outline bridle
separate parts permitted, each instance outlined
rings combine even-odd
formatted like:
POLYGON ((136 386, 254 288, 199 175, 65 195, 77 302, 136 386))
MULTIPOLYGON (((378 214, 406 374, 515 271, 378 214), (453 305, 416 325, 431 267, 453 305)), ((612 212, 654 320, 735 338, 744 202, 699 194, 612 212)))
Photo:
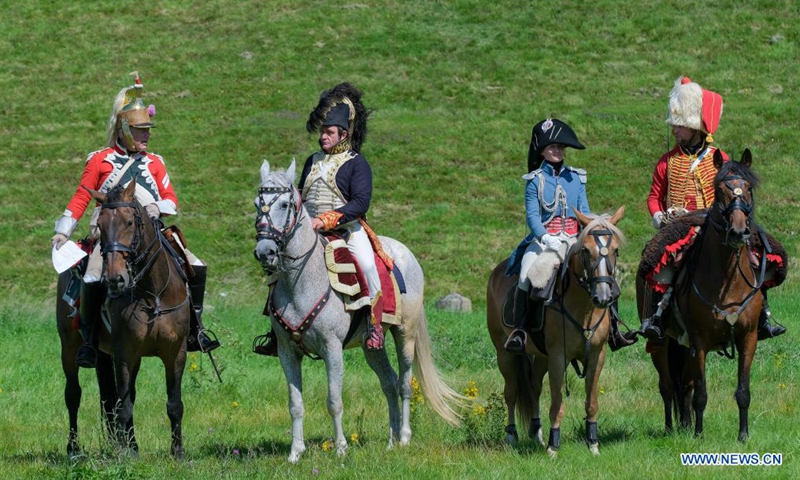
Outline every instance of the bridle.
POLYGON ((730 246, 729 238, 732 227, 730 221, 730 217, 733 212, 738 210, 744 213, 746 217, 746 224, 749 230, 751 223, 751 214, 753 210, 753 204, 752 200, 748 203, 744 198, 744 187, 740 184, 734 185, 732 181, 738 180, 745 184, 748 192, 752 192, 752 188, 745 178, 739 175, 734 174, 724 178, 718 186, 718 191, 714 198, 720 198, 719 192, 723 186, 730 191, 733 197, 726 205, 721 202, 715 202, 713 210, 717 215, 710 215, 709 220, 712 226, 720 236, 724 238, 724 244, 730 246), (721 220, 714 217, 721 216, 721 220))
MULTIPOLYGON (((122 253, 128 272, 132 279, 129 289, 133 289, 136 285, 152 267, 161 249, 161 244, 157 233, 148 246, 139 254, 138 251, 144 225, 138 202, 112 202, 102 204, 100 209, 109 210, 115 210, 119 208, 133 208, 135 228, 131 245, 126 245, 116 240, 112 241, 101 242, 101 252, 105 262, 106 254, 116 252, 122 253), (152 250, 158 244, 159 250, 152 254, 152 250), (149 257, 144 266, 138 266, 149 257)), ((160 220, 153 220, 154 230, 159 231, 159 227, 155 224, 160 220)))
MULTIPOLYGON (((573 272, 577 282, 591 296, 592 290, 600 283, 604 283, 608 284, 611 290, 613 299, 616 300, 620 294, 620 290, 616 278, 616 261, 611 262, 610 257, 611 253, 609 247, 613 241, 614 233, 609 229, 602 229, 596 228, 587 233, 594 237, 596 245, 599 245, 599 255, 593 262, 587 249, 580 246, 581 261, 583 268, 580 277, 577 272, 573 272), (606 269, 609 275, 596 276, 595 274, 601 263, 605 263, 606 269)), ((618 258, 619 252, 615 250, 614 255, 618 258)))
MULTIPOLYGON (((577 361, 573 360, 572 364, 579 378, 585 378, 591 346, 590 341, 596 331, 608 315, 610 305, 621 295, 616 279, 616 261, 612 262, 610 258, 611 252, 609 248, 615 235, 613 231, 607 228, 594 228, 585 234, 591 234, 599 248, 598 256, 593 262, 588 250, 582 244, 574 243, 567 255, 567 259, 562 264, 560 275, 561 279, 561 292, 558 299, 558 311, 584 336, 584 372, 580 371, 577 361), (593 289, 600 283, 607 283, 611 290, 612 302, 603 309, 603 313, 599 319, 588 328, 576 320, 566 307, 564 301, 564 296, 569 286, 570 278, 568 264, 573 255, 579 255, 582 267, 580 274, 574 271, 572 273, 578 285, 591 297, 593 289), (594 275, 597 270, 604 261, 608 275, 594 275)), ((563 323, 563 337, 566 342, 566 323, 563 323)), ((613 254, 618 257, 618 249, 613 254)), ((566 347, 564 353, 566 364, 566 347)))
MULTIPOLYGON (((276 243, 279 259, 286 257, 285 250, 287 244, 297 231, 300 224, 299 220, 302 212, 302 201, 297 190, 292 184, 288 186, 268 187, 260 187, 256 203, 258 213, 255 221, 256 241, 270 240, 276 243), (272 220, 271 213, 274 205, 283 194, 291 193, 289 205, 292 214, 287 216, 283 225, 279 229, 272 220), (263 198, 265 194, 271 194, 272 198, 267 201, 263 198)), ((284 270, 283 262, 279 260, 279 265, 274 266, 261 263, 256 251, 254 254, 264 270, 268 274, 284 270)), ((295 260, 304 256, 313 251, 314 246, 308 252, 300 257, 289 259, 295 260)))
MULTIPOLYGON (((117 298, 129 290, 131 298, 135 298, 132 294, 138 284, 151 269, 161 253, 165 248, 172 251, 161 231, 162 224, 160 219, 150 219, 154 232, 153 240, 140 252, 140 242, 143 237, 144 222, 140 204, 133 202, 113 202, 101 204, 101 209, 114 210, 121 208, 132 208, 133 212, 135 228, 133 238, 130 245, 126 245, 116 240, 101 242, 101 252, 105 265, 107 253, 121 252, 126 263, 126 269, 131 280, 130 285, 122 292, 113 293, 109 290, 108 294, 110 298, 117 298), (153 251, 157 245, 157 250, 153 251)), ((187 288, 185 299, 179 304, 173 307, 161 308, 161 297, 171 281, 168 277, 163 286, 158 293, 148 292, 154 299, 153 318, 146 323, 151 323, 161 315, 181 308, 190 301, 190 296, 187 288)), ((179 266, 178 270, 184 283, 188 280, 179 266)))

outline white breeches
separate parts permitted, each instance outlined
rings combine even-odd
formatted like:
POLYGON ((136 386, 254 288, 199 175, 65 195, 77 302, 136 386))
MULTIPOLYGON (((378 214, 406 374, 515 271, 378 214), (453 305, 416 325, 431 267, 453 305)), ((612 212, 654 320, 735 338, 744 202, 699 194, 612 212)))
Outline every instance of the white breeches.
MULTIPOLYGON (((98 240, 89 258, 86 270, 83 277, 83 283, 95 283, 101 281, 103 272, 103 260, 101 252, 100 242, 98 240)), ((191 265, 205 265, 205 263, 188 250, 180 241, 177 235, 174 236, 176 242, 185 253, 188 260, 191 265)))
POLYGON ((565 258, 568 250, 576 241, 576 237, 568 235, 562 232, 557 237, 563 241, 561 247, 558 252, 548 249, 542 244, 535 240, 530 243, 524 253, 521 262, 520 276, 518 282, 518 287, 524 291, 529 291, 531 287, 531 280, 530 275, 547 275, 547 278, 540 278, 541 285, 534 285, 538 288, 541 288, 547 283, 554 268, 557 268, 565 258), (533 267, 534 272, 530 272, 533 267))
POLYGON ((360 223, 355 223, 352 227, 348 228, 349 236, 347 240, 347 244, 349 251, 353 254, 361 269, 368 284, 370 298, 374 299, 377 293, 381 291, 380 279, 376 265, 372 245, 367 234, 360 223))

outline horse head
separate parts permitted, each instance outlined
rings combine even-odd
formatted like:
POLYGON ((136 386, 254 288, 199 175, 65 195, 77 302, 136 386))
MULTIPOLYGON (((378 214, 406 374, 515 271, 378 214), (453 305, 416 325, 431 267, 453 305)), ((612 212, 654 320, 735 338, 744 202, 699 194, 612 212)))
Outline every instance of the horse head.
POLYGON ((709 215, 709 220, 714 229, 720 234, 725 244, 733 247, 737 247, 747 243, 752 232, 751 227, 755 199, 752 191, 758 185, 758 179, 750 169, 752 158, 749 149, 745 149, 739 162, 731 161, 725 162, 719 149, 715 151, 713 160, 718 172, 714 179, 715 191, 715 200, 709 215))
POLYGON ((295 177, 295 163, 294 158, 286 172, 271 172, 269 162, 265 160, 261 168, 261 182, 257 196, 254 201, 257 212, 255 224, 257 244, 254 251, 254 256, 268 274, 275 273, 283 269, 281 259, 287 244, 294 234, 299 224, 298 220, 302 211, 302 203, 299 192, 293 185, 295 177))
POLYGON ((588 292, 593 304, 597 308, 606 308, 619 297, 620 291, 616 279, 616 265, 619 254, 619 249, 624 240, 622 232, 616 227, 617 222, 624 216, 625 207, 621 206, 611 217, 604 215, 589 217, 574 209, 582 230, 569 256, 569 268, 576 277, 579 284, 588 292))
POLYGON ((130 181, 127 187, 118 186, 105 194, 90 189, 86 189, 101 206, 100 213, 97 220, 97 226, 100 232, 101 250, 104 261, 104 269, 109 291, 112 295, 120 293, 134 286, 133 269, 139 258, 138 251, 142 243, 144 224, 143 220, 144 214, 141 206, 135 197, 136 181, 130 181))

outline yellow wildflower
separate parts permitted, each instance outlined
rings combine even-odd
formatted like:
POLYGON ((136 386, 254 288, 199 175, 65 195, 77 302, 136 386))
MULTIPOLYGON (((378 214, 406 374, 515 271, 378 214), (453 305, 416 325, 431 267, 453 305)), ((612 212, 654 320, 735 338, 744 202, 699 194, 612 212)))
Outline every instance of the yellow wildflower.
POLYGON ((473 413, 476 415, 481 416, 486 414, 486 408, 481 405, 475 405, 473 408, 473 413))
MULTIPOLYGON (((786 384, 784 383, 779 383, 778 387, 782 389, 786 388, 786 384)), ((0 389, 0 392, 2 392, 2 389, 0 389)))
POLYGON ((350 438, 352 443, 357 444, 358 444, 359 440, 359 435, 356 433, 352 433, 350 438))
POLYGON ((605 391, 603 387, 600 387, 599 390, 599 394, 601 394, 601 395, 605 393, 605 391))
POLYGON ((419 384, 417 380, 412 376, 411 382, 411 386, 412 390, 410 402, 412 411, 415 409, 416 405, 424 403, 424 398, 419 384))
POLYGON ((327 439, 322 445, 322 448, 324 452, 327 452, 333 449, 333 445, 334 445, 331 439, 327 439))
POLYGON ((237 401, 233 401, 231 405, 232 405, 233 408, 238 408, 239 404, 237 401))
POLYGON ((190 366, 189 369, 190 371, 194 371, 198 369, 199 368, 198 364, 193 362, 190 366))
POLYGON ((475 381, 469 381, 467 387, 465 388, 463 392, 466 397, 472 399, 474 399, 478 397, 478 389, 475 381))

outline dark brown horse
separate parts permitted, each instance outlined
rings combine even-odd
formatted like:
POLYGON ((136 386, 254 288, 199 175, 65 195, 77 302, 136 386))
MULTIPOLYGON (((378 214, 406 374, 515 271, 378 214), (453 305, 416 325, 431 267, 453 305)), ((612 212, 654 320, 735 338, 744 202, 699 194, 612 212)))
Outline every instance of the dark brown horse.
MULTIPOLYGON (((122 447, 139 452, 134 432, 133 409, 136 396, 135 383, 143 356, 157 356, 165 366, 167 394, 167 412, 171 426, 171 454, 176 457, 184 456, 181 425, 183 410, 181 383, 186 360, 186 343, 191 309, 185 274, 180 270, 170 254, 159 229, 160 223, 149 218, 134 196, 135 182, 131 182, 127 188, 117 187, 106 194, 89 191, 102 206, 97 222, 104 261, 104 278, 107 288, 107 298, 104 308, 107 315, 104 327, 99 327, 97 373, 106 425, 122 447)), ((79 454, 77 418, 81 395, 75 356, 82 339, 68 315, 70 309, 61 298, 69 280, 69 271, 59 277, 56 313, 62 348, 62 365, 66 378, 65 399, 70 417, 70 431, 67 449, 71 458, 79 454)))
MULTIPOLYGON (((652 348, 652 360, 659 374, 659 388, 664 402, 666 431, 672 431, 672 412, 679 412, 681 426, 689 429, 693 410, 695 418, 695 435, 703 432, 703 415, 708 401, 705 363, 708 352, 722 351, 732 358, 738 351, 738 383, 735 396, 739 409, 739 441, 745 441, 748 436, 748 413, 750 402, 750 369, 756 351, 758 318, 762 303, 761 285, 764 278, 764 269, 755 269, 751 264, 748 244, 753 231, 754 189, 759 182, 750 169, 752 158, 749 150, 745 150, 739 162, 724 162, 719 151, 715 152, 714 163, 718 171, 715 180, 715 201, 709 209, 699 238, 688 253, 683 270, 676 278, 669 313, 673 326, 685 328, 690 345, 688 349, 679 345, 671 337, 665 346, 652 348)), ((646 311, 648 290, 640 274, 637 278, 637 301, 641 319, 652 313, 646 311)))
POLYGON ((548 372, 551 391, 549 453, 555 457, 560 443, 560 425, 564 412, 562 391, 566 370, 570 363, 581 362, 585 378, 586 402, 586 439, 592 452, 599 455, 599 444, 597 436, 598 382, 604 364, 606 344, 610 330, 609 307, 619 294, 615 279, 617 255, 625 237, 615 225, 624 215, 624 207, 620 207, 612 217, 605 215, 592 218, 576 212, 583 229, 566 256, 567 269, 557 284, 553 302, 548 308, 545 317, 543 347, 535 345, 530 334, 526 348, 528 355, 513 355, 505 350, 504 345, 511 329, 503 323, 503 305, 509 291, 516 287, 518 276, 506 276, 507 259, 500 263, 489 276, 487 292, 487 326, 497 353, 497 362, 505 382, 504 395, 508 410, 507 442, 515 444, 518 440, 515 422, 517 416, 523 424, 530 424, 528 433, 543 445, 539 404, 544 375, 548 372))

